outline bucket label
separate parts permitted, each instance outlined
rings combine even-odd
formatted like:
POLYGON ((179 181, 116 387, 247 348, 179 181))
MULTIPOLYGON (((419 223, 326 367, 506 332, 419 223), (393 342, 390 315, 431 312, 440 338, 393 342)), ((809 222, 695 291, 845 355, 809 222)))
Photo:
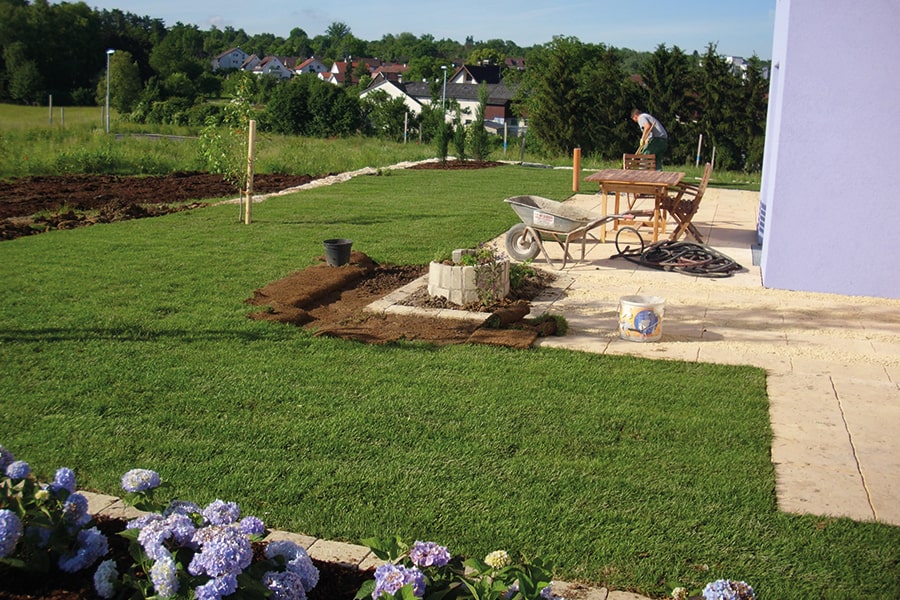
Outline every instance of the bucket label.
POLYGON ((533 221, 534 225, 545 227, 553 227, 555 223, 555 219, 553 215, 536 211, 533 214, 533 221))
POLYGON ((659 324, 659 318, 653 310, 646 309, 637 313, 634 318, 633 323, 633 327, 640 335, 645 336, 652 335, 659 324))

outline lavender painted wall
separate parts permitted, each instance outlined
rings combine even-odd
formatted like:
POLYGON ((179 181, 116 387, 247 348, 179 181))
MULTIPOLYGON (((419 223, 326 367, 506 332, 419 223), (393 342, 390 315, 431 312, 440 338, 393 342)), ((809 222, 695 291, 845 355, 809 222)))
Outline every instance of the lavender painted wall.
POLYGON ((762 239, 761 269, 764 287, 900 298, 900 34, 900 3, 896 0, 777 0, 769 104, 760 204, 762 239))

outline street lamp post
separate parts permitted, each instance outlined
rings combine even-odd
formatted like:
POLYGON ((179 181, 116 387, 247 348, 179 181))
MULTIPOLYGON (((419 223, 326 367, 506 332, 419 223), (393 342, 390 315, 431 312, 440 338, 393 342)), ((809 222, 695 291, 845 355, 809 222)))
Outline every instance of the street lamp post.
POLYGON ((107 49, 106 52, 107 57, 106 66, 106 84, 105 119, 106 133, 110 133, 110 60, 110 56, 115 53, 115 49, 107 49))
POLYGON ((446 93, 447 69, 447 65, 442 65, 441 68, 443 72, 443 79, 442 102, 442 110, 445 111, 446 93))

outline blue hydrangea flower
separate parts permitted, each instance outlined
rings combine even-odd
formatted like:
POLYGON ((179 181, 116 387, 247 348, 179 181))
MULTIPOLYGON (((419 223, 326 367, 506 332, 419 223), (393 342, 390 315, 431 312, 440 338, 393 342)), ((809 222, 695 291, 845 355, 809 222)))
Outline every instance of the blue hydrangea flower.
POLYGON ((289 540, 277 540, 267 544, 265 556, 269 558, 280 556, 286 560, 286 569, 300 577, 306 592, 312 590, 318 583, 320 574, 305 549, 301 546, 289 540))
POLYGON ((752 587, 743 581, 734 581, 726 579, 721 579, 707 584, 702 593, 704 600, 754 600, 755 596, 752 587))
POLYGON ((164 545, 166 540, 173 539, 178 546, 189 547, 197 547, 193 542, 193 538, 196 532, 196 528, 189 516, 176 514, 164 518, 156 514, 134 519, 138 521, 143 519, 138 536, 138 540, 148 557, 155 560, 160 560, 169 554, 164 545))
POLYGON ((133 519, 127 522, 126 529, 142 529, 152 522, 163 520, 162 516, 156 513, 149 513, 133 519))
POLYGON ((402 588, 408 585, 412 586, 413 594, 417 597, 423 597, 425 589, 425 581, 424 574, 415 567, 409 568, 401 565, 388 564, 377 567, 375 574, 376 585, 372 595, 373 600, 378 600, 383 594, 394 595, 402 588))
POLYGON ((88 512, 88 501, 86 497, 78 493, 73 493, 66 500, 63 507, 63 517, 66 522, 75 527, 82 527, 91 521, 91 516, 88 512))
POLYGON ((201 514, 211 525, 227 525, 235 522, 239 519, 240 511, 238 505, 233 502, 227 502, 217 499, 202 510, 201 514))
POLYGON ((76 481, 74 472, 71 469, 63 467, 56 471, 54 480, 49 487, 54 494, 58 494, 60 490, 66 490, 71 494, 76 492, 76 481))
POLYGON ((163 516, 168 516, 172 514, 180 514, 189 516, 195 514, 201 514, 201 508, 196 504, 192 502, 181 500, 172 500, 167 508, 163 512, 163 516))
POLYGON ((195 589, 196 600, 220 600, 223 596, 227 596, 235 592, 237 588, 237 576, 233 574, 228 574, 221 577, 217 577, 200 586, 195 589))
POLYGON ((14 455, 8 450, 4 446, 0 445, 0 471, 5 472, 7 467, 13 462, 15 461, 14 455))
POLYGON ((261 581, 270 591, 272 600, 304 600, 307 598, 305 589, 300 577, 295 573, 288 571, 281 572, 275 571, 270 571, 265 573, 261 581))
POLYGON ((144 469, 132 469, 124 474, 121 481, 122 487, 126 492, 133 493, 142 493, 157 488, 161 483, 160 476, 155 471, 144 469))
POLYGON ((10 463, 6 468, 6 474, 9 478, 18 480, 27 478, 30 473, 30 467, 28 463, 24 461, 17 460, 10 463))
POLYGON ((449 563, 451 557, 448 549, 433 542, 428 542, 416 541, 410 553, 410 558, 414 565, 421 567, 428 567, 433 566, 438 567, 442 567, 449 563))
POLYGON ((150 570, 150 577, 158 596, 162 598, 168 598, 173 596, 177 593, 179 586, 177 578, 177 569, 176 564, 171 554, 167 552, 157 558, 150 570))
POLYGON ((197 531, 193 539, 195 543, 201 543, 201 551, 196 553, 188 566, 188 572, 195 576, 204 574, 213 577, 218 577, 228 574, 238 574, 252 562, 252 547, 250 541, 234 529, 229 527, 208 527, 197 531))
POLYGON ((119 574, 114 560, 109 559, 100 563, 93 577, 94 587, 100 597, 108 600, 114 597, 119 574))
POLYGON ((15 550, 17 544, 22 535, 23 529, 23 525, 19 517, 13 511, 6 509, 0 509, 0 558, 4 558, 11 555, 15 550))
POLYGON ((249 516, 242 518, 237 527, 241 533, 245 535, 262 535, 265 531, 264 523, 258 518, 254 516, 249 516))
POLYGON ((75 552, 63 555, 59 558, 58 565, 61 570, 68 573, 73 573, 91 566, 95 561, 108 553, 108 540, 95 526, 94 528, 81 530, 77 536, 77 548, 75 552))

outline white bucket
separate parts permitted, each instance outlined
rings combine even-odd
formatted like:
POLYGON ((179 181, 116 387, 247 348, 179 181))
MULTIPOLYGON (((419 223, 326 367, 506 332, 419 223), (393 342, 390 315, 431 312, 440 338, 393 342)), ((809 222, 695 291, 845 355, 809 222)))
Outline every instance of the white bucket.
POLYGON ((635 295, 621 297, 618 308, 620 338, 627 340, 641 342, 650 342, 659 340, 662 333, 662 322, 665 303, 665 299, 655 296, 643 296, 635 295))

